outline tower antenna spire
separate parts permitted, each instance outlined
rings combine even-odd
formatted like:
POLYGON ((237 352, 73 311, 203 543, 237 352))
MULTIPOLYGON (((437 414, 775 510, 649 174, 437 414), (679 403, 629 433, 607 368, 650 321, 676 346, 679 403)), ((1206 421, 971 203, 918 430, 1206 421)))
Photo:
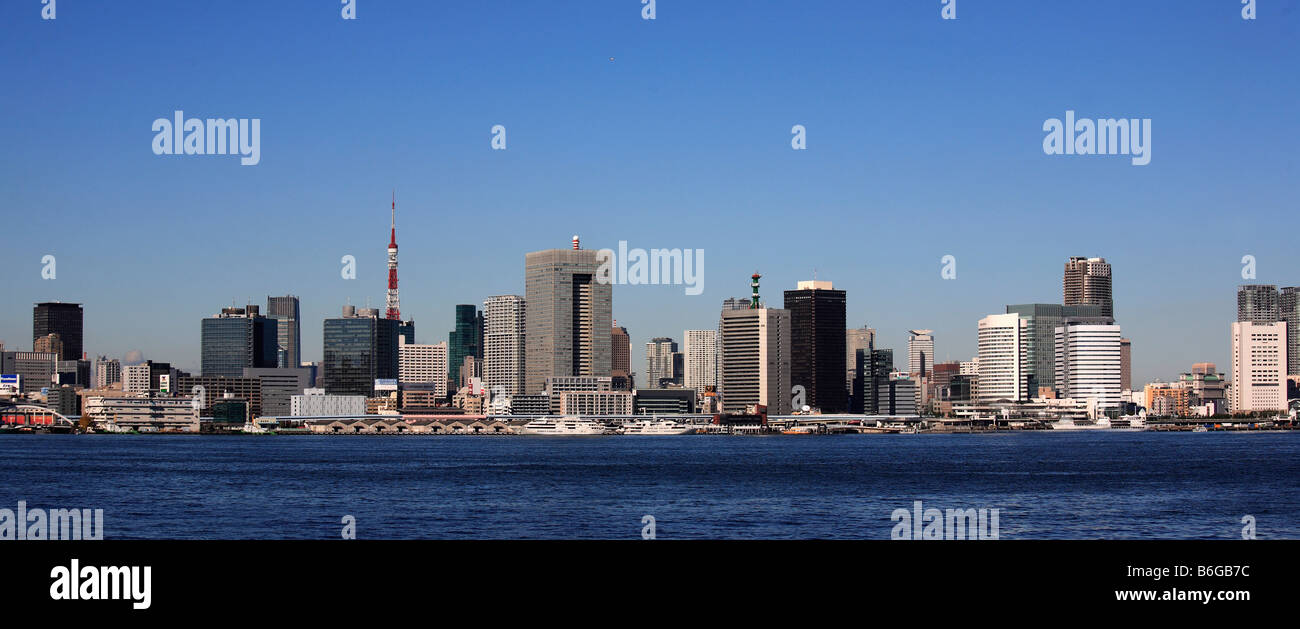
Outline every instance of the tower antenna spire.
POLYGON ((390 242, 387 249, 388 259, 388 283, 386 297, 387 310, 384 318, 401 321, 400 311, 398 289, 398 248, 395 236, 395 188, 392 192, 390 232, 390 242))

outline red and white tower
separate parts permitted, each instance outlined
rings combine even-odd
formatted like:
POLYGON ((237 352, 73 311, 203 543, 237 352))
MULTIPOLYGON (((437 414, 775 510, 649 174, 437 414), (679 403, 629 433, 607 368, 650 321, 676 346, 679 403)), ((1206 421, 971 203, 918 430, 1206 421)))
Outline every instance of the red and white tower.
POLYGON ((387 250, 388 256, 388 283, 386 300, 387 304, 386 319, 401 320, 400 314, 398 284, 398 248, 395 236, 395 190, 393 194, 390 240, 387 250))

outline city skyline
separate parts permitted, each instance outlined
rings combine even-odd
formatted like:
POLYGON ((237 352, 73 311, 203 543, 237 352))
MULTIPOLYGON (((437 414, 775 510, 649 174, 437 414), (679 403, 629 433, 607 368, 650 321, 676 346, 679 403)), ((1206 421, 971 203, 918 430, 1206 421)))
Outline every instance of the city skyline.
MULTIPOLYGON (((1109 2, 1037 12, 1028 1, 966 8, 954 25, 941 23, 934 6, 843 3, 821 13, 745 5, 677 6, 647 24, 631 8, 598 2, 570 11, 547 7, 367 7, 355 24, 299 6, 261 6, 256 17, 198 6, 66 7, 55 24, 17 18, 2 21, 0 44, 12 58, 40 59, 14 67, 12 118, 23 122, 0 130, 7 151, 0 181, 26 233, 59 234, 57 239, 18 238, 5 251, 8 293, 17 304, 57 301, 85 303, 85 353, 125 359, 130 351, 198 373, 200 320, 225 303, 242 306, 262 295, 300 295, 302 360, 322 360, 322 323, 344 303, 384 307, 387 269, 378 233, 388 231, 392 188, 403 196, 402 315, 420 323, 419 343, 441 342, 457 304, 481 304, 489 295, 524 294, 522 254, 563 245, 577 232, 590 249, 631 245, 706 250, 704 292, 690 297, 674 286, 614 286, 614 318, 631 333, 634 369, 644 365, 644 341, 712 326, 723 298, 747 295, 746 277, 759 269, 769 304, 813 274, 847 291, 847 326, 876 328, 878 345, 903 353, 909 329, 935 329, 937 362, 968 360, 976 354, 976 321, 1011 304, 1060 303, 1061 265, 1070 256, 1104 257, 1115 268, 1114 313, 1133 346, 1133 383, 1172 379, 1198 361, 1230 365, 1231 295, 1239 284, 1300 285, 1284 240, 1260 237, 1259 224, 1286 224, 1296 200, 1296 160, 1288 151, 1300 130, 1288 112, 1298 93, 1284 52, 1297 35, 1295 17, 1266 16, 1251 24, 1209 5, 1158 7, 1109 2), (1084 116, 1151 117, 1156 147, 1150 164, 1046 156, 1041 149, 1043 121, 1071 109, 1084 116), (158 156, 149 152, 150 121, 180 108, 197 116, 261 117, 264 144, 257 167, 222 158, 158 156), (121 58, 92 73, 79 60, 109 48, 121 58), (132 20, 135 11, 151 11, 168 23, 206 26, 168 29, 132 20), (489 130, 497 123, 509 130, 509 149, 491 151, 489 130), (287 54, 303 69, 290 77, 263 62, 287 54), (807 126, 808 149, 791 151, 789 129, 807 126), (1132 55, 1156 56, 1165 72, 1153 77, 1132 55), (231 50, 221 32, 246 31, 250 44, 231 50), (356 280, 341 280, 339 259, 356 256, 356 280), (1036 53, 997 58, 1009 38, 1036 53), (955 257, 957 279, 942 280, 940 259, 955 257), (1251 93, 1254 114, 1239 117, 1237 94, 1251 93), (299 36, 288 53, 275 34, 292 27, 299 36), (56 279, 41 278, 46 254, 57 259, 56 279), (447 238, 444 229, 467 229, 487 237, 447 238), (157 46, 183 51, 174 58, 157 59, 157 46), (1258 277, 1240 276, 1248 254, 1258 277), (1197 272, 1195 291, 1181 279, 1197 272), (920 244, 894 235, 923 234, 920 244)), ((0 313, 0 338, 9 350, 29 348, 30 320, 17 308, 0 313)))

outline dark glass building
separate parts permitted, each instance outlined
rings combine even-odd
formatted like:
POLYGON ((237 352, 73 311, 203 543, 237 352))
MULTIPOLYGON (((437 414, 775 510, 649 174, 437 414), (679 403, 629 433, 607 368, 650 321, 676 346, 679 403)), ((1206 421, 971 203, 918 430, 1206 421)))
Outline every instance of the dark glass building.
POLYGON ((276 320, 260 316, 258 306, 250 305, 245 308, 223 308, 221 313, 213 317, 203 319, 201 329, 201 373, 205 376, 241 377, 245 367, 273 367, 277 366, 278 342, 278 324, 276 320))
POLYGON ((324 320, 324 359, 322 365, 322 386, 329 395, 356 395, 373 396, 375 379, 396 379, 398 375, 398 356, 399 336, 404 325, 400 320, 378 318, 378 310, 366 309, 359 315, 348 315, 350 308, 345 308, 343 317, 324 320))
POLYGON ((833 289, 832 283, 827 281, 801 282, 796 290, 787 290, 784 294, 784 306, 791 314, 791 386, 804 386, 806 404, 827 413, 841 413, 849 409, 844 384, 844 358, 846 354, 846 291, 833 289))
POLYGON ((58 334, 62 342, 62 350, 59 356, 59 360, 80 360, 83 356, 83 311, 81 303, 44 302, 35 304, 33 311, 33 345, 36 339, 47 336, 52 333, 58 334))
POLYGON ((462 304, 455 307, 455 329, 449 333, 448 352, 448 378, 455 383, 460 383, 461 370, 465 357, 472 356, 482 359, 481 343, 482 335, 482 316, 475 305, 462 304))
POLYGON ((894 370, 892 349, 876 349, 870 348, 855 350, 855 376, 853 381, 850 412, 861 414, 881 414, 881 392, 887 388, 890 373, 894 370))

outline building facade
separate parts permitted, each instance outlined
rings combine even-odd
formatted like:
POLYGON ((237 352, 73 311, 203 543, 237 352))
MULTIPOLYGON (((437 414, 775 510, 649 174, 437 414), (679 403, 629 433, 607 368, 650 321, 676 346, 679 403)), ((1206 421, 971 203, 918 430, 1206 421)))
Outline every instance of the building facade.
POLYGON ((290 295, 279 297, 267 296, 267 317, 276 322, 277 361, 275 367, 299 367, 301 360, 300 303, 298 297, 290 295))
POLYGON ((685 330, 684 335, 684 388, 703 391, 705 387, 716 386, 717 382, 717 330, 685 330))
POLYGON ((1026 319, 1016 314, 995 314, 982 318, 978 324, 978 388, 977 399, 982 402, 991 402, 999 400, 1023 401, 1032 397, 1028 378, 1030 374, 1027 357, 1029 338, 1026 319))
POLYGON ((1256 285, 1243 285, 1238 288, 1237 295, 1237 321, 1242 322, 1273 323, 1279 320, 1279 293, 1275 285, 1256 285))
POLYGON ((673 358, 678 349, 678 344, 670 337, 656 337, 646 344, 645 352, 647 364, 645 388, 662 388, 674 380, 675 374, 673 358))
POLYGON ((832 281, 798 281, 796 289, 784 291, 784 305, 790 319, 790 369, 791 385, 804 386, 806 405, 820 409, 825 413, 841 413, 847 410, 847 395, 842 381, 843 369, 841 359, 846 353, 846 291, 834 289, 832 281))
POLYGON ((1111 266, 1102 258, 1071 257, 1065 264, 1063 283, 1063 305, 1069 306, 1080 305, 1095 305, 1100 307, 1102 316, 1113 318, 1112 277, 1111 266))
POLYGON ((59 360, 77 360, 83 358, 83 309, 80 303, 44 302, 33 305, 33 341, 53 333, 59 335, 62 345, 59 360))
POLYGON ((401 385, 416 384, 429 384, 435 395, 441 398, 448 394, 448 348, 445 342, 434 344, 406 344, 403 338, 399 338, 399 365, 398 380, 401 385))
POLYGON ((1286 371, 1289 376, 1300 376, 1300 287, 1283 287, 1279 295, 1279 320, 1287 323, 1287 366, 1286 371))
POLYGON ((526 302, 523 297, 516 295, 491 296, 484 301, 483 314, 484 324, 483 375, 485 384, 494 396, 501 394, 512 396, 524 393, 525 349, 526 302))
POLYGON ((1059 397, 1093 401, 1098 411, 1120 408, 1122 387, 1121 330, 1119 325, 1097 325, 1065 321, 1056 331, 1056 358, 1055 381, 1059 397))
MULTIPOLYGON (((747 405, 766 405, 769 414, 788 414, 791 410, 791 329, 789 310, 764 308, 737 310, 724 310, 721 314, 721 343, 719 381, 723 412, 739 414, 745 413, 747 405)), ((838 384, 838 367, 835 378, 838 384)))
POLYGON ((324 320, 324 353, 322 382, 326 393, 333 395, 356 395, 372 397, 376 379, 397 379, 399 375, 399 347, 402 324, 400 320, 379 318, 379 310, 370 308, 361 309, 345 306, 342 317, 324 320))
POLYGON ((260 316, 258 305, 249 305, 244 308, 223 308, 219 314, 203 319, 201 325, 201 373, 206 376, 241 377, 244 367, 263 368, 278 366, 278 347, 277 342, 278 326, 275 320, 260 316))
POLYGON ((525 393, 536 394, 544 389, 547 378, 554 376, 611 376, 611 368, 612 284, 597 281, 597 272, 600 266, 596 250, 579 249, 576 237, 573 249, 554 249, 528 253, 525 259, 526 303, 525 393))
POLYGON ((1232 323, 1232 382, 1231 391, 1233 412, 1268 412, 1285 410, 1287 406, 1286 391, 1287 338, 1286 323, 1276 321, 1269 323, 1246 321, 1232 323))
POLYGON ((633 376, 630 370, 630 337, 625 327, 619 327, 615 321, 611 331, 611 373, 614 390, 627 391, 634 387, 633 376))

